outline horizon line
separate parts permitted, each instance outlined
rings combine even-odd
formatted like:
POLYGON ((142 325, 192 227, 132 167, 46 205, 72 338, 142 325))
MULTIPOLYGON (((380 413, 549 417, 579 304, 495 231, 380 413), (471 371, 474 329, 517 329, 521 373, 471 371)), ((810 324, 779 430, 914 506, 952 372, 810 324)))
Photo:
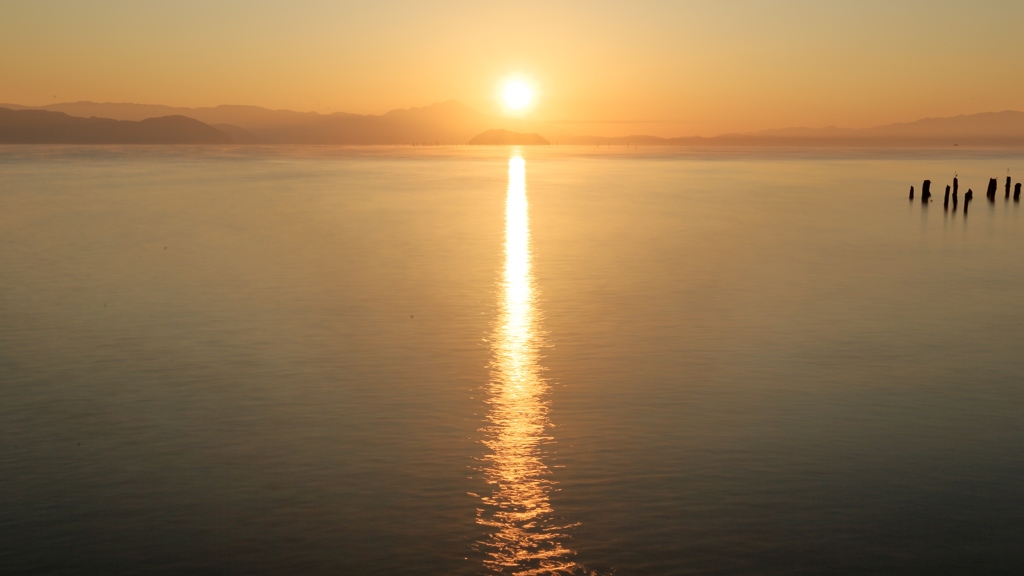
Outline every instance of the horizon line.
MULTIPOLYGON (((619 136, 610 136, 594 134, 572 134, 567 136, 571 138, 596 138, 600 139, 649 138, 663 140, 713 139, 727 137, 789 137, 801 138, 816 137, 811 135, 774 135, 765 133, 793 130, 824 131, 832 129, 844 132, 860 132, 873 129, 913 124, 930 120, 946 120, 962 117, 1015 113, 1020 114, 1024 111, 1006 109, 980 112, 961 113, 949 116, 927 116, 913 120, 856 128, 832 125, 820 127, 802 126, 789 126, 740 131, 726 131, 711 135, 690 134, 686 135, 659 135, 638 133, 619 136)), ((313 111, 303 112, 286 108, 269 108, 255 104, 220 104, 213 106, 192 107, 163 104, 144 104, 136 102, 99 102, 88 100, 67 101, 36 105, 29 105, 10 103, 0 103, 0 107, 7 106, 42 109, 54 106, 83 104, 119 106, 147 106, 187 110, 213 109, 223 107, 241 107, 261 109, 272 112, 287 112, 325 116, 344 115, 378 117, 384 116, 391 112, 421 109, 453 103, 479 114, 507 120, 504 116, 483 112, 452 98, 447 100, 406 108, 396 108, 380 114, 362 114, 338 111, 329 113, 313 111)), ((561 124, 580 125, 627 125, 680 124, 688 121, 679 119, 633 119, 599 120, 563 119, 549 120, 517 118, 531 123, 555 125, 561 124)))

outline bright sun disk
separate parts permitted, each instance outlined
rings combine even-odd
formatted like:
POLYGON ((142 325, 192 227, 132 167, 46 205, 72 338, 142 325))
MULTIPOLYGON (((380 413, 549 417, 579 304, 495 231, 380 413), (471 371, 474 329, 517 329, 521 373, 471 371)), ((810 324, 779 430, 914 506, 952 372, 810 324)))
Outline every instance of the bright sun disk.
POLYGON ((509 80, 504 85, 502 91, 502 98, 505 105, 508 109, 515 111, 519 111, 523 110, 531 104, 534 98, 534 93, 532 87, 522 80, 509 80))

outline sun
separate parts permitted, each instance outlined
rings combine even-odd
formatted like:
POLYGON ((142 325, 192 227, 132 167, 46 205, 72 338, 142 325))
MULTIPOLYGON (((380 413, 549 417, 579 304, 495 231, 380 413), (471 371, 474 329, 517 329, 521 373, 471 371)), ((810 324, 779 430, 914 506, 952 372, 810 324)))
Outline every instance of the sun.
POLYGON ((515 112, 521 112, 526 110, 535 100, 535 92, 532 86, 524 80, 520 79, 509 79, 504 82, 501 89, 501 98, 504 105, 508 111, 515 112))

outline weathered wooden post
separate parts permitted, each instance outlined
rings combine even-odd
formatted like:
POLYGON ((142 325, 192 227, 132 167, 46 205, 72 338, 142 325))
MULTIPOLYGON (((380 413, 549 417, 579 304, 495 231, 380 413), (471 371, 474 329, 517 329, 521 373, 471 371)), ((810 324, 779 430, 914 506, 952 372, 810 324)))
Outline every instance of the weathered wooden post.
POLYGON ((1021 183, 1019 182, 1015 184, 1013 198, 1015 202, 1019 202, 1021 193, 1021 183))
POLYGON ((948 209, 950 198, 951 187, 948 184, 945 189, 944 204, 944 209, 948 209))
POLYGON ((922 185, 921 202, 925 204, 930 201, 931 194, 930 190, 931 180, 924 180, 922 185))
POLYGON ((990 178, 987 191, 986 196, 990 202, 994 202, 995 197, 997 188, 997 179, 993 178, 990 178))
POLYGON ((1011 183, 1011 177, 1007 175, 1005 185, 1005 198, 1008 199, 1010 195, 1011 183))
POLYGON ((956 190, 954 186, 953 195, 952 193, 953 207, 954 211, 956 211, 958 203, 958 196, 956 190))
POLYGON ((910 201, 914 199, 914 187, 913 184, 910 188, 909 197, 910 201))

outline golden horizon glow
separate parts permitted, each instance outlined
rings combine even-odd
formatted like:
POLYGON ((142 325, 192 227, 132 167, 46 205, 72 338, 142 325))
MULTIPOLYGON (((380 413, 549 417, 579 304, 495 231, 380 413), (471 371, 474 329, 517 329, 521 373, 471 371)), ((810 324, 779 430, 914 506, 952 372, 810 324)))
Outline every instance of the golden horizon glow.
POLYGON ((565 527, 556 524, 550 501, 551 473, 544 460, 543 446, 550 441, 547 396, 550 387, 542 376, 539 350, 543 344, 536 302, 536 289, 531 269, 529 206, 526 190, 525 161, 517 152, 509 161, 506 209, 505 262, 500 300, 501 312, 491 340, 493 359, 487 401, 490 406, 484 444, 491 452, 484 457, 486 481, 494 487, 491 495, 480 498, 483 505, 478 511, 478 523, 493 529, 489 539, 481 543, 486 552, 485 567, 495 574, 538 574, 571 573, 579 567, 572 559, 574 552, 561 544, 565 527))
POLYGON ((536 91, 530 120, 556 122, 569 133, 604 135, 704 136, 797 126, 857 128, 982 112, 1024 109, 1024 75, 1018 74, 1024 1, 942 2, 934 6, 908 2, 825 2, 810 4, 797 2, 680 2, 649 0, 644 2, 486 3, 396 1, 385 3, 270 0, 242 5, 235 2, 92 2, 53 0, 46 2, 7 2, 0 23, 0 103, 35 105, 79 101, 136 103, 196 107, 230 104, 326 113, 378 114, 455 99, 486 114, 506 113, 497 81, 505 74, 522 71, 536 91), (936 37, 985 38, 984 42, 936 42, 936 37))

